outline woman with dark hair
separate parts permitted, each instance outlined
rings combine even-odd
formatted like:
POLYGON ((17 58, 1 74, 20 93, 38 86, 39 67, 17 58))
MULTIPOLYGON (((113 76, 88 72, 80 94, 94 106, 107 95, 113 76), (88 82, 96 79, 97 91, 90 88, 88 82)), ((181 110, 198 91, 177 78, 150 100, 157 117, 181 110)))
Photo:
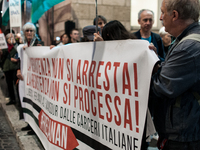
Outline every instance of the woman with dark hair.
MULTIPOLYGON (((95 38, 94 36, 94 41, 103 41, 118 40, 135 39, 137 39, 133 34, 129 33, 126 29, 119 21, 115 20, 113 21, 111 21, 105 25, 102 31, 102 38, 99 34, 95 33, 94 34, 95 38)), ((146 122, 145 125, 142 141, 141 150, 146 150, 148 146, 148 143, 146 141, 146 122)), ((154 51, 157 55, 157 50, 155 46, 150 44, 149 47, 149 49, 154 50, 154 51)))
POLYGON ((69 41, 68 35, 65 33, 63 34, 62 34, 60 38, 61 40, 61 42, 56 46, 61 46, 67 44, 69 41))
POLYGON ((112 21, 111 21, 105 25, 102 31, 102 37, 105 41, 112 40, 119 40, 132 39, 136 39, 136 37, 128 32, 124 26, 118 21, 116 20, 112 21))
POLYGON ((94 34, 95 38, 94 36, 94 41, 101 41, 118 40, 132 39, 136 39, 136 38, 133 34, 129 33, 126 29, 121 23, 122 22, 116 21, 118 20, 114 20, 112 21, 111 21, 105 25, 102 31, 102 38, 99 34, 95 33, 94 34))
MULTIPOLYGON (((114 21, 111 21, 105 25, 102 31, 102 38, 99 33, 94 33, 94 41, 101 41, 118 40, 135 39, 137 39, 134 35, 127 31, 125 27, 121 24, 122 23, 116 20, 112 20, 114 21)), ((149 49, 153 50, 157 55, 157 50, 155 46, 151 44, 149 45, 149 49)))

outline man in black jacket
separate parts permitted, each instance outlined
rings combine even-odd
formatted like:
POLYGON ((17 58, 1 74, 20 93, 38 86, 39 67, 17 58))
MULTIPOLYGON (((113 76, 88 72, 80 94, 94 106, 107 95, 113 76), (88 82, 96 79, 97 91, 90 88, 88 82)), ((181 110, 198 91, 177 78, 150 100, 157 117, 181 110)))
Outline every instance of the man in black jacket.
POLYGON ((139 11, 138 16, 138 22, 140 25, 140 30, 137 30, 139 31, 132 33, 139 39, 141 39, 149 41, 149 43, 153 43, 153 45, 157 48, 157 52, 160 59, 162 61, 164 60, 165 56, 164 48, 161 37, 157 34, 152 32, 151 31, 154 21, 154 15, 153 11, 147 9, 143 9, 139 11))

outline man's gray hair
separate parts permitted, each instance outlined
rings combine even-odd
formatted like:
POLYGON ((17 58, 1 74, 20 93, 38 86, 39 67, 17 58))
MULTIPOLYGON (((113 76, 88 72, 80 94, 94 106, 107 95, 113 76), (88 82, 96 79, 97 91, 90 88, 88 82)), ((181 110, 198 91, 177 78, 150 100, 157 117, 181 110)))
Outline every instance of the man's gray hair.
POLYGON ((141 13, 144 11, 150 11, 153 15, 153 21, 154 19, 154 12, 151 10, 147 9, 143 9, 139 11, 138 16, 138 21, 141 17, 141 13))
POLYGON ((200 9, 199 0, 167 0, 166 3, 166 5, 167 11, 170 15, 174 9, 175 10, 179 13, 179 19, 188 20, 186 19, 191 19, 195 21, 196 22, 198 22, 199 15, 200 9))

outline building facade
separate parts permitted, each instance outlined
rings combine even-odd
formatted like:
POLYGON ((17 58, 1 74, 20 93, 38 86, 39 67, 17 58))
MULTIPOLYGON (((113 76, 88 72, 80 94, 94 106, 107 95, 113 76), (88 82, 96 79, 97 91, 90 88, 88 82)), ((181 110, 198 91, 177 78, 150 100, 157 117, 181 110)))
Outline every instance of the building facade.
MULTIPOLYGON (((65 0, 65 1, 58 4, 48 11, 40 18, 39 23, 39 33, 41 37, 41 38, 45 43, 45 45, 51 45, 51 39, 52 35, 54 39, 58 36, 62 35, 65 31, 65 22, 69 20, 75 22, 75 26, 80 32, 80 36, 82 36, 82 28, 88 25, 93 25, 93 21, 96 16, 95 0, 65 0)), ((126 30, 131 30, 130 22, 131 6, 131 0, 97 0, 98 4, 98 15, 103 15, 107 20, 108 21, 114 20, 118 20, 128 29, 126 30)))

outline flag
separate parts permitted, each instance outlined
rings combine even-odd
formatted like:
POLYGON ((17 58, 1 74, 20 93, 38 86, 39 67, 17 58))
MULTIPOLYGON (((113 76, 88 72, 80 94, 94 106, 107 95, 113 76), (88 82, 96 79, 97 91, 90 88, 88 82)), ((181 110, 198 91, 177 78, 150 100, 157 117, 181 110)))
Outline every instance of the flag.
POLYGON ((7 26, 9 19, 9 0, 3 0, 2 9, 3 13, 2 14, 2 24, 3 26, 7 26))
POLYGON ((65 0, 32 0, 32 4, 31 19, 32 23, 36 23, 45 12, 55 5, 65 0))
MULTIPOLYGON (((7 26, 9 19, 10 19, 9 14, 9 0, 3 0, 2 9, 3 13, 2 14, 2 24, 3 26, 7 26)), ((21 6, 24 2, 24 0, 21 0, 21 6)))

